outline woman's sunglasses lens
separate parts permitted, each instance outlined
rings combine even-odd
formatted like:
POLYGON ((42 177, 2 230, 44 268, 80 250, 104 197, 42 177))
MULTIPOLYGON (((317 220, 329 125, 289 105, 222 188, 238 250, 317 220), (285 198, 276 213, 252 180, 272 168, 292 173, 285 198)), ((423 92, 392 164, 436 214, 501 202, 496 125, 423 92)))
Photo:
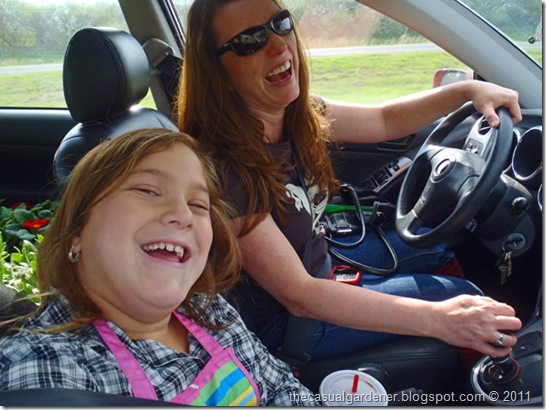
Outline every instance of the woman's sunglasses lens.
POLYGON ((280 14, 279 14, 272 24, 276 33, 282 36, 287 34, 291 32, 293 29, 292 21, 291 20, 290 15, 288 12, 284 12, 280 14))
MULTIPOLYGON (((254 27, 240 34, 231 41, 232 50, 239 56, 248 56, 258 51, 265 46, 268 40, 268 33, 266 27, 254 27)), ((271 23, 274 32, 278 35, 283 36, 289 33, 293 30, 293 26, 290 14, 286 9, 275 16, 271 23)))
POLYGON ((268 37, 265 28, 261 28, 251 32, 242 33, 232 40, 232 46, 235 52, 240 55, 244 56, 252 54, 256 52, 262 48, 267 42, 268 37))

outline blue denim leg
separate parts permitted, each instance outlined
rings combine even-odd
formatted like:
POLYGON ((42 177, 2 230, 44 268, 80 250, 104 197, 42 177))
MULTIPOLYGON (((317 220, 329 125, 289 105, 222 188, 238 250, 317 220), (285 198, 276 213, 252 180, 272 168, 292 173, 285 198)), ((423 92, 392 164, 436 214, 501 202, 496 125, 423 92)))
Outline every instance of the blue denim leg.
MULTIPOLYGON (((389 242, 396 252, 399 263, 396 273, 406 273, 410 272, 429 273, 433 273, 454 258, 454 253, 447 248, 447 244, 443 243, 432 247, 424 248, 416 248, 409 245, 402 241, 397 232, 393 229, 384 230, 389 242)), ((365 265, 377 268, 386 269, 393 267, 393 260, 386 246, 376 231, 368 228, 364 241, 357 247, 350 249, 346 249, 338 247, 332 247, 340 254, 365 265)), ((359 235, 353 235, 337 239, 339 242, 348 243, 353 243, 358 239, 359 235)), ((331 257, 334 265, 341 264, 346 264, 335 257, 331 257)), ((425 232, 423 228, 418 232, 425 232)))
MULTIPOLYGON (((370 274, 363 274, 359 285, 382 293, 434 301, 444 300, 462 294, 482 294, 479 288, 467 281, 458 278, 430 275, 454 258, 454 253, 447 248, 447 244, 442 244, 427 248, 418 248, 412 247, 403 242, 395 230, 391 229, 384 231, 389 241, 396 251, 399 263, 396 275, 384 277, 370 274), (409 272, 420 272, 415 274, 409 272)), ((318 322, 315 333, 309 345, 308 351, 313 359, 331 357, 401 338, 401 335, 364 331, 351 329, 328 323, 318 322)), ((362 264, 378 268, 387 269, 393 267, 393 261, 385 245, 375 230, 368 229, 364 242, 354 249, 334 248, 341 254, 362 264)), ((273 354, 282 343, 287 318, 283 315, 272 319, 267 326, 258 332, 258 335, 273 354)), ((352 243, 358 239, 359 235, 337 238, 339 242, 352 243)), ((332 255, 332 265, 346 264, 332 255)), ((418 232, 426 232, 424 228, 418 232)))
MULTIPOLYGON (((361 279, 360 286, 383 293, 432 301, 441 301, 462 294, 482 295, 481 290, 468 281, 457 278, 424 274, 401 274, 388 277, 383 277, 367 274, 361 279)), ((308 351, 313 359, 330 357, 361 349, 400 338, 400 335, 357 330, 319 321, 314 335, 310 343, 308 351)), ((365 315, 366 311, 361 313, 365 315)))

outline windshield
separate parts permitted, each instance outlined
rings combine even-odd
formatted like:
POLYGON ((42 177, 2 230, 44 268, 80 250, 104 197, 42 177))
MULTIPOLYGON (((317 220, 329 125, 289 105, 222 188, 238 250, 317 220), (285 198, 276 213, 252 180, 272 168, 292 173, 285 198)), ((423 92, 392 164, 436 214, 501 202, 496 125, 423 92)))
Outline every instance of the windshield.
POLYGON ((499 0, 458 0, 465 4, 490 23, 524 50, 536 61, 542 66, 542 0, 514 0, 499 2, 499 0))

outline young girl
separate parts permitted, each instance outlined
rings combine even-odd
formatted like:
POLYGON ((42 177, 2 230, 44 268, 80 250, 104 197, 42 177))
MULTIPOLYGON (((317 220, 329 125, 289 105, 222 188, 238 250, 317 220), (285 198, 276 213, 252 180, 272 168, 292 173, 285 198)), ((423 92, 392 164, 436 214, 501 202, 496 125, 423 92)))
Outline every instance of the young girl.
POLYGON ((247 330, 237 313, 217 292, 227 290, 237 279, 241 257, 226 214, 226 206, 220 199, 213 164, 201 151, 196 141, 187 135, 158 129, 135 131, 101 144, 85 156, 72 172, 58 210, 39 249, 38 274, 40 287, 45 295, 37 312, 19 324, 20 331, 0 340, 0 390, 43 388, 69 388, 144 398, 191 405, 273 405, 316 404, 291 401, 310 393, 291 374, 287 365, 270 355, 254 335, 247 330))

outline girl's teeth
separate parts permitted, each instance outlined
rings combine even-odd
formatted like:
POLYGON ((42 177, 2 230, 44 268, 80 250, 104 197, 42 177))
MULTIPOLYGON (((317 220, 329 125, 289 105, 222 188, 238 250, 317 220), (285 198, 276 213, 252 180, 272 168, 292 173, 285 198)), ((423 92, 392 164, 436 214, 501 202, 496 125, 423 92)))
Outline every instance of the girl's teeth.
POLYGON ((180 260, 184 257, 185 252, 183 247, 169 243, 168 243, 158 242, 160 243, 155 243, 146 245, 142 248, 146 251, 149 252, 154 251, 159 249, 163 250, 167 250, 169 252, 174 252, 180 260))
POLYGON ((174 247, 174 251, 177 255, 180 261, 182 259, 185 253, 183 248, 179 246, 175 246, 177 247, 174 247))

